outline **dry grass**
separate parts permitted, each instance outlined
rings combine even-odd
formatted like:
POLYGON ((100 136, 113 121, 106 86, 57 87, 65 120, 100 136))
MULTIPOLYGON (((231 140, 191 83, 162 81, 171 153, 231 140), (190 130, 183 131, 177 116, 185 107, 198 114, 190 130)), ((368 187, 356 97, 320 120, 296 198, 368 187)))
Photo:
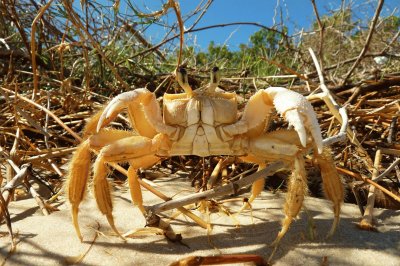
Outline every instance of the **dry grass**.
MULTIPOLYGON (((147 87, 158 95, 176 90, 172 71, 182 60, 190 70, 190 82, 195 88, 208 81, 203 77, 213 62, 199 66, 193 64, 195 55, 186 53, 183 47, 183 23, 193 17, 202 18, 213 1, 205 2, 188 15, 181 16, 178 5, 173 0, 159 12, 147 15, 137 10, 134 16, 114 16, 110 9, 90 1, 82 1, 83 9, 70 5, 68 1, 50 2, 41 8, 33 1, 18 1, 0 0, 0 130, 2 194, 8 193, 8 197, 0 202, 3 217, 8 221, 6 208, 9 201, 17 197, 17 188, 22 185, 37 199, 44 213, 52 211, 51 207, 43 201, 62 189, 67 164, 71 154, 81 139, 79 133, 90 116, 113 96, 132 87, 147 87), (151 44, 139 30, 136 24, 149 25, 163 22, 169 7, 178 18, 177 22, 170 25, 171 31, 160 44, 151 44), (30 172, 9 189, 3 188, 19 175, 23 168, 30 172), (30 185, 29 180, 40 184, 46 194, 38 195, 30 185), (180 50, 178 58, 174 56, 173 50, 161 49, 167 45, 180 50), (173 40, 180 36, 180 45, 176 46, 173 40), (101 22, 94 22, 97 15, 102 17, 101 22), (21 167, 27 163, 31 164, 29 168, 21 167)), ((379 18, 379 7, 373 16, 369 27, 349 37, 351 27, 346 8, 334 19, 320 19, 312 32, 300 32, 295 36, 301 36, 301 43, 290 42, 295 37, 282 34, 281 50, 277 50, 274 57, 264 58, 265 64, 274 65, 274 75, 264 71, 249 73, 246 65, 225 68, 221 87, 228 91, 236 91, 245 102, 255 90, 271 85, 282 85, 307 95, 320 88, 314 65, 305 49, 314 48, 323 67, 326 83, 337 102, 346 108, 350 119, 349 128, 352 137, 333 147, 336 165, 343 176, 350 201, 357 201, 363 213, 367 193, 376 187, 376 205, 389 208, 399 208, 400 171, 399 166, 400 144, 399 118, 400 114, 399 31, 390 23, 397 23, 392 17, 379 18), (380 65, 373 61, 378 56, 384 56, 389 61, 380 65), (285 57, 295 60, 278 60, 285 57), (378 176, 387 168, 384 176, 378 176)), ((193 186, 198 190, 205 187, 214 168, 223 158, 213 158, 177 157, 164 162, 161 167, 177 169, 194 169, 192 177, 193 186)), ((340 124, 320 100, 313 100, 324 137, 336 135, 340 128, 340 124)), ((253 165, 236 163, 231 157, 221 171, 222 183, 230 181, 240 173, 256 171, 253 165)), ((114 125, 123 128, 130 128, 126 120, 120 117, 114 125)), ((286 127, 282 121, 277 120, 271 128, 286 127)), ((270 180, 269 186, 276 188, 281 184, 270 180)), ((196 31, 195 24, 184 32, 196 31)), ((318 183, 318 178, 311 175, 311 182, 318 183)), ((314 189, 316 195, 320 189, 314 189)), ((119 13, 116 5, 115 14, 119 13)))

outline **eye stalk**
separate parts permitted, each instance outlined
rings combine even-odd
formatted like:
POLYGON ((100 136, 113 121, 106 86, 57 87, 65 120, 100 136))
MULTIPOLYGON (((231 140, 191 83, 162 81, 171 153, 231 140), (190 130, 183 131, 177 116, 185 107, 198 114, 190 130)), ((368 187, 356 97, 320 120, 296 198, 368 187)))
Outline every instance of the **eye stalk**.
POLYGON ((177 81, 181 87, 190 98, 192 95, 192 90, 190 86, 188 81, 188 77, 186 69, 183 67, 179 67, 176 71, 176 75, 177 81))
POLYGON ((215 92, 215 90, 218 86, 220 82, 220 73, 219 68, 215 66, 212 70, 211 73, 210 77, 211 77, 210 83, 208 88, 208 92, 215 92))

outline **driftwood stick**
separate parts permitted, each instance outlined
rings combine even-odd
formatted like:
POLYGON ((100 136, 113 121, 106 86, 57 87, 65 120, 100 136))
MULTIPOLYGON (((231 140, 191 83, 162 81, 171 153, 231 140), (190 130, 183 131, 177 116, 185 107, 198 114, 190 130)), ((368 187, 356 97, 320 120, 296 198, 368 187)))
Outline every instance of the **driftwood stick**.
POLYGON ((285 164, 279 161, 274 163, 270 165, 264 169, 255 173, 245 177, 239 180, 226 185, 202 192, 193 194, 173 200, 151 206, 147 209, 152 213, 158 213, 176 208, 194 203, 198 201, 229 194, 233 194, 237 192, 240 188, 244 187, 253 183, 257 180, 273 174, 274 173, 284 168, 285 168, 285 164))
POLYGON ((71 154, 72 152, 76 150, 76 147, 71 147, 73 148, 65 148, 61 150, 57 150, 49 149, 44 153, 32 156, 23 160, 26 162, 33 162, 42 160, 55 157, 59 157, 65 155, 71 154))
POLYGON ((398 202, 400 203, 400 197, 395 194, 389 190, 375 182, 369 178, 364 178, 364 181, 369 184, 380 190, 388 196, 392 198, 398 202))
POLYGON ((25 186, 26 186, 29 191, 31 195, 35 200, 37 203, 43 214, 44 215, 46 216, 50 214, 49 210, 48 210, 46 205, 43 199, 39 194, 32 186, 26 178, 25 178, 23 182, 25 186))
POLYGON ((372 179, 372 181, 377 182, 384 178, 386 176, 394 169, 395 169, 398 164, 400 164, 400 158, 397 158, 387 169, 378 176, 372 179))
MULTIPOLYGON (((9 163, 15 171, 17 173, 12 180, 5 185, 2 190, 2 195, 6 204, 5 207, 7 207, 9 203, 14 190, 18 185, 24 184, 28 189, 33 198, 35 199, 43 214, 48 216, 49 212, 47 207, 42 198, 36 191, 28 182, 27 178, 30 174, 31 163, 27 163, 22 165, 21 169, 14 164, 12 160, 8 160, 9 163)), ((0 216, 3 215, 3 209, 0 216)))
POLYGON ((2 192, 3 198, 4 198, 7 205, 9 203, 12 192, 17 186, 21 184, 23 180, 29 173, 29 169, 31 166, 31 164, 23 164, 20 170, 11 160, 8 161, 11 161, 12 163, 9 162, 10 164, 14 169, 17 173, 11 181, 10 181, 3 187, 2 192))
POLYGON ((2 194, 0 192, 0 218, 4 218, 5 221, 9 232, 11 245, 11 250, 14 250, 15 248, 14 235, 13 237, 12 225, 10 215, 8 211, 7 204, 2 194))
MULTIPOLYGON (((374 228, 372 224, 373 214, 373 212, 375 201, 376 196, 375 191, 376 187, 372 185, 373 186, 370 186, 367 200, 367 204, 365 210, 364 215, 359 225, 361 229, 370 230, 374 228)), ((376 178, 378 176, 379 172, 379 166, 381 162, 382 156, 382 154, 381 150, 377 150, 375 156, 374 165, 374 169, 372 175, 372 179, 376 178)))

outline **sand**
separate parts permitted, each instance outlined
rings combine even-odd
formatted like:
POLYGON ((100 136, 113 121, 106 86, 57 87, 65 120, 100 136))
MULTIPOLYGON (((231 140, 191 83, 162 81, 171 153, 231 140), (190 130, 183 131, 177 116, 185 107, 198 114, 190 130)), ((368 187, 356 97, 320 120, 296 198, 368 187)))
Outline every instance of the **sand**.
MULTIPOLYGON (((211 213, 213 229, 209 237, 206 230, 198 226, 189 219, 181 215, 171 222, 174 231, 183 235, 182 243, 172 243, 163 236, 148 232, 141 236, 136 236, 123 241, 114 235, 107 223, 105 217, 100 214, 90 193, 82 205, 80 215, 80 223, 84 240, 82 244, 76 236, 71 221, 69 206, 63 197, 55 204, 60 210, 44 217, 33 199, 26 199, 10 203, 9 209, 12 217, 12 223, 17 242, 16 252, 9 254, 10 245, 5 224, 1 228, 0 254, 4 265, 64 265, 78 260, 81 255, 87 253, 78 264, 83 265, 166 265, 188 256, 209 256, 223 254, 257 254, 267 259, 272 251, 270 245, 280 229, 280 222, 283 217, 282 207, 285 195, 265 192, 252 204, 252 212, 247 211, 233 218, 221 213, 211 213), (234 225, 239 222, 239 229, 234 225)), ((379 232, 361 231, 355 226, 361 217, 356 205, 344 204, 339 227, 332 239, 324 239, 333 221, 330 202, 322 199, 307 198, 302 212, 282 241, 273 259, 273 265, 400 265, 400 211, 375 209, 375 221, 379 232), (315 236, 311 237, 310 231, 314 231, 315 236)), ((122 232, 143 228, 145 221, 138 209, 131 204, 127 188, 119 187, 114 190, 114 215, 118 229, 122 232)), ((190 191, 189 182, 178 179, 171 180, 160 179, 156 181, 159 190, 171 196, 179 192, 183 195, 190 191)), ((146 205, 163 202, 147 191, 143 191, 146 205)), ((241 201, 223 205, 233 212, 241 207, 241 201)), ((194 212, 206 219, 207 215, 194 212)))

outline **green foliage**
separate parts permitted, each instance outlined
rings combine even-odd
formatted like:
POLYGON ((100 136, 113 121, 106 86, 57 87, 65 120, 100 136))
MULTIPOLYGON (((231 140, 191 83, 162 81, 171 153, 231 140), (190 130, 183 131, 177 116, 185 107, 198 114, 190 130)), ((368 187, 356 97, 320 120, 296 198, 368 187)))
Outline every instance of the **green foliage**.
MULTIPOLYGON (((175 69, 180 41, 168 38, 178 32, 173 23, 161 16, 145 16, 133 1, 127 1, 124 6, 118 7, 118 0, 112 8, 96 1, 85 1, 83 9, 77 2, 71 11, 62 4, 54 4, 44 13, 43 20, 38 24, 35 39, 39 70, 47 74, 42 76, 51 79, 62 81, 67 78, 73 80, 75 86, 107 91, 120 90, 122 81, 137 87, 159 82, 155 77, 161 73, 170 73, 175 69), (160 47, 153 47, 156 43, 146 31, 155 25, 164 25, 171 29, 169 35, 164 36, 165 43, 160 47), (58 48, 61 44, 69 47, 63 52, 58 48), (79 18, 80 26, 72 21, 72 17, 79 18), (88 28, 86 33, 83 28, 88 28)), ((307 50, 310 46, 314 51, 318 51, 322 42, 322 63, 327 67, 357 56, 364 45, 369 30, 368 25, 370 18, 355 20, 359 12, 345 7, 321 17, 324 28, 324 39, 320 40, 318 23, 314 21, 309 30, 305 29, 304 33, 288 36, 288 29, 282 25, 278 31, 262 27, 249 37, 249 42, 241 44, 235 49, 231 49, 228 45, 211 42, 203 51, 194 46, 185 46, 182 58, 189 66, 200 71, 208 70, 214 66, 218 66, 224 70, 227 75, 265 76, 288 73, 281 65, 304 74, 311 62, 307 50)), ((23 64, 25 70, 30 69, 30 32, 33 20, 40 9, 31 0, 16 1, 12 10, 3 3, 0 3, 0 37, 6 41, 19 57, 14 56, 11 60, 20 60, 14 64, 23 64)), ((368 52, 379 52, 389 44, 391 49, 386 50, 395 53, 400 49, 398 42, 391 43, 400 26, 400 17, 392 14, 378 21, 368 52)), ((0 62, 0 74, 8 73, 4 70, 9 64, 9 57, 4 57, 0 62)), ((335 68, 335 75, 339 76, 347 71, 348 64, 335 68)), ((0 48, 4 48, 4 44, 0 43, 0 48)))
POLYGON ((192 47, 185 48, 184 57, 187 58, 194 58, 190 62, 201 68, 209 68, 215 65, 228 69, 235 69, 240 72, 245 71, 250 72, 254 75, 267 75, 274 74, 278 69, 274 66, 269 64, 265 59, 266 58, 280 61, 281 55, 286 52, 282 45, 282 37, 279 32, 262 28, 251 35, 249 44, 240 44, 238 50, 230 50, 228 46, 224 45, 219 45, 212 41, 208 46, 206 51, 197 51, 192 47))
MULTIPOLYGON (((254 50, 267 49, 269 53, 273 53, 277 52, 280 48, 281 36, 281 34, 275 31, 263 28, 252 35, 250 37, 250 44, 254 50)), ((283 33, 287 33, 287 29, 285 26, 283 33)))
POLYGON ((400 28, 400 17, 392 15, 388 17, 384 20, 383 27, 383 31, 387 32, 396 33, 400 28))
MULTIPOLYGON (((350 30, 354 29, 354 27, 352 19, 352 10, 350 9, 344 9, 346 10, 341 10, 334 12, 330 15, 324 15, 321 19, 321 21, 325 28, 334 28, 339 29, 344 32, 352 31, 350 30)), ((313 30, 317 30, 320 28, 316 20, 313 24, 312 28, 313 30)))

